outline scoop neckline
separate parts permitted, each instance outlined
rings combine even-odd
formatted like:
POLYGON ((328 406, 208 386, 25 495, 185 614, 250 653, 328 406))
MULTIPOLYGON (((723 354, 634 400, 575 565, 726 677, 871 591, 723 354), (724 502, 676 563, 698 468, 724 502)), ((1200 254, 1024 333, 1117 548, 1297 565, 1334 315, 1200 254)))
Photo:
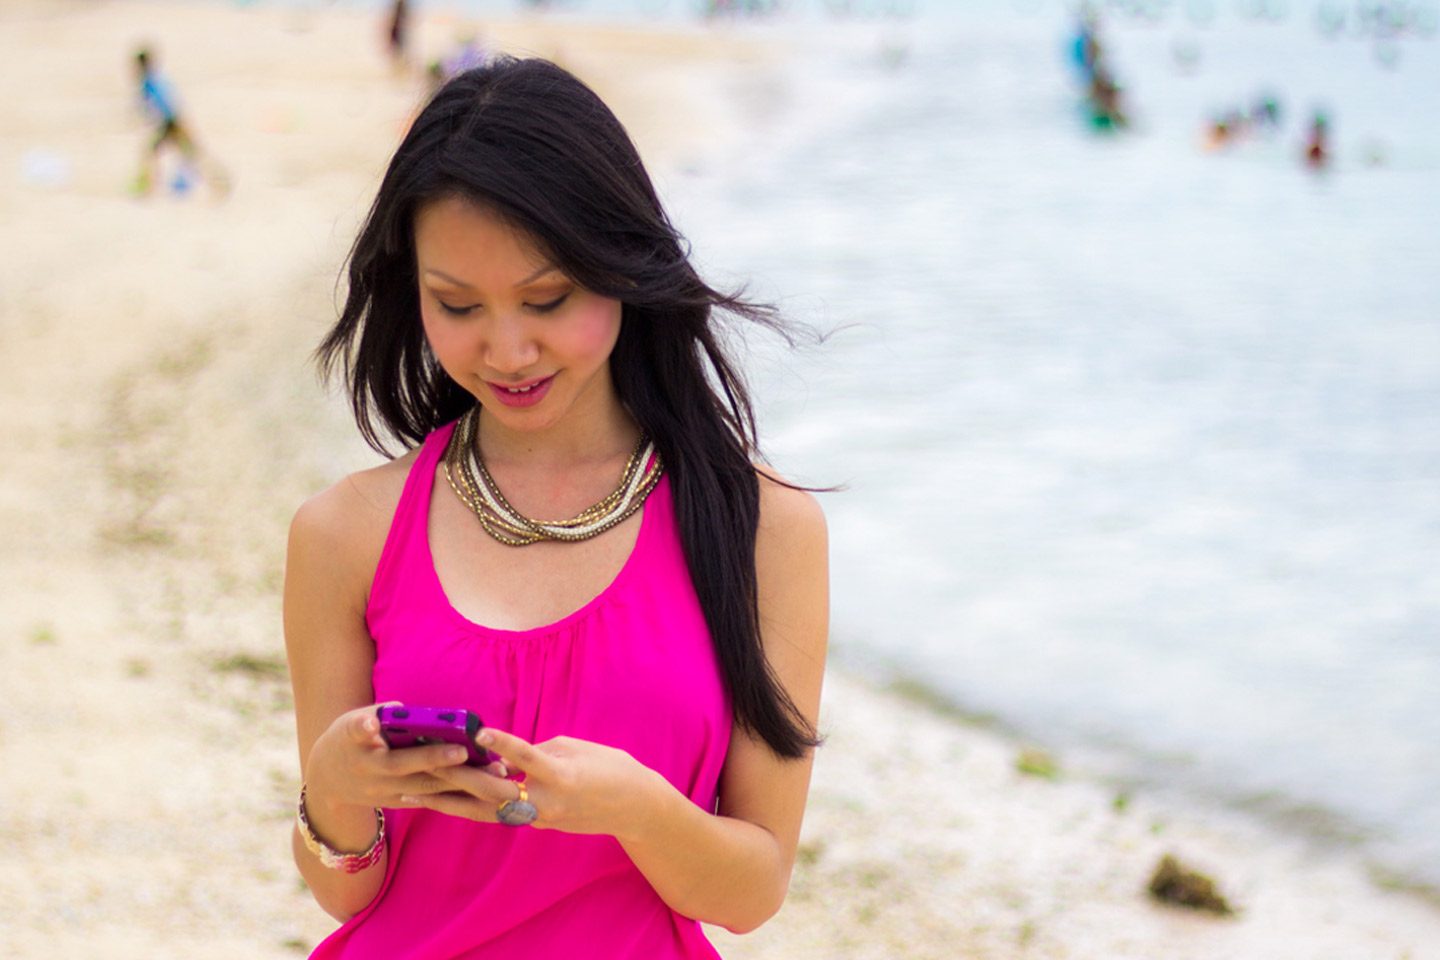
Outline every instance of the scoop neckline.
POLYGON ((439 468, 439 456, 429 463, 423 507, 422 536, 430 582, 449 616, 465 629, 500 639, 521 640, 557 633, 588 616, 618 590, 636 565, 649 528, 652 524, 651 509, 654 498, 667 483, 669 477, 663 474, 640 508, 640 526, 633 544, 620 569, 602 590, 577 609, 550 623, 520 629, 500 628, 477 622, 464 614, 453 604, 440 578, 433 552, 429 529, 429 517, 436 485, 434 476, 439 468))

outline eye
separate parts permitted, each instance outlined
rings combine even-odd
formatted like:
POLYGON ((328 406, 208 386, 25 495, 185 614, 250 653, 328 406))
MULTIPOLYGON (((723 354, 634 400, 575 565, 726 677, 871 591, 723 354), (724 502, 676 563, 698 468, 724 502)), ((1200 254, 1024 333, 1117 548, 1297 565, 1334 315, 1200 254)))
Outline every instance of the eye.
POLYGON ((453 306, 437 299, 438 306, 448 315, 459 317, 467 316, 477 309, 475 306, 453 306))
POLYGON ((529 304, 530 309, 537 313, 543 314, 551 312, 559 308, 568 298, 572 291, 567 291, 556 298, 548 302, 537 304, 529 304))

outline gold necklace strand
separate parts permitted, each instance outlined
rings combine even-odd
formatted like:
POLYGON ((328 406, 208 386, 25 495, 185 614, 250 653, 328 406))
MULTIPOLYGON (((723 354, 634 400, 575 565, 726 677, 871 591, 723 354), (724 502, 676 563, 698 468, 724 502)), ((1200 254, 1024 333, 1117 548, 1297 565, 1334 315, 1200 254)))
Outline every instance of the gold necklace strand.
POLYGON ((546 539, 573 542, 596 536, 622 522, 639 509, 661 475, 657 464, 622 492, 620 505, 606 516, 598 517, 583 524, 574 522, 540 523, 513 512, 505 513, 498 511, 493 497, 482 495, 468 469, 469 464, 461 462, 461 479, 458 485, 447 462, 447 479, 460 497, 477 516, 488 533, 500 541, 512 545, 520 546, 546 539))
MULTIPOLYGON (((602 523, 621 512, 622 505, 636 496, 645 478, 636 479, 640 466, 646 462, 651 451, 650 446, 642 439, 632 453, 618 487, 604 499, 570 520, 543 521, 526 518, 507 501, 483 462, 483 458, 473 457, 473 462, 483 481, 483 485, 474 483, 474 476, 470 473, 471 457, 466 457, 463 467, 472 495, 478 494, 485 504, 491 519, 504 521, 517 534, 538 532, 541 536, 574 539, 594 535, 602 523)), ((469 450, 479 450, 477 443, 469 450)), ((644 492, 649 493, 648 484, 644 492)))
POLYGON ((629 518, 642 506, 663 472, 658 455, 654 455, 653 444, 642 437, 627 464, 620 483, 613 492, 572 519, 563 521, 537 521, 520 514, 503 496, 480 456, 476 436, 478 424, 478 408, 473 408, 457 426, 443 460, 443 467, 447 480, 459 499, 477 516, 487 533, 498 541, 513 546, 522 546, 548 539, 567 542, 575 542, 597 536, 629 518), (477 482, 472 464, 482 479, 477 482))
POLYGON ((456 492, 478 518, 484 530, 496 540, 511 546, 524 546, 544 538, 533 531, 507 524, 499 517, 489 510, 477 491, 474 479, 468 468, 464 452, 465 447, 473 443, 473 430, 461 430, 473 422, 467 415, 467 420, 457 427, 456 439, 452 439, 453 449, 447 452, 446 474, 456 492), (451 467, 457 468, 461 478, 460 482, 463 489, 457 488, 451 467))
POLYGON ((624 497, 627 489, 646 454, 646 440, 642 436, 628 459, 617 488, 601 500, 568 521, 529 521, 506 500, 478 453, 478 445, 475 441, 478 418, 467 416, 467 422, 456 457, 463 470, 472 494, 483 500, 493 500, 492 508, 499 514, 508 516, 528 528, 545 526, 556 527, 584 525, 609 514, 624 497), (480 498, 479 485, 471 468, 472 462, 492 497, 480 498), (467 450, 471 456, 464 455, 467 450))
POLYGON ((473 499, 460 489, 453 475, 451 463, 447 460, 444 464, 445 475, 455 493, 478 518, 484 530, 496 540, 511 546, 523 546, 543 539, 537 535, 529 534, 522 536, 512 536, 494 525, 487 516, 483 504, 473 499))
POLYGON ((483 462, 478 456, 473 458, 473 464, 478 471, 482 482, 481 493, 488 506, 498 514, 529 529, 552 528, 575 530, 585 527, 608 516, 623 502, 633 495, 632 487, 637 486, 636 476, 642 455, 649 454, 644 438, 630 456, 617 488, 600 501, 569 520, 532 520, 524 516, 509 503, 483 462))
MULTIPOLYGON (((484 482, 479 491, 483 498, 487 516, 491 520, 507 527, 517 536, 538 535, 546 539, 573 541, 587 539, 613 527, 638 509, 658 479, 659 473, 652 469, 642 475, 636 470, 617 497, 606 498, 614 501, 614 507, 602 511, 593 509, 578 517, 565 521, 537 521, 520 514, 505 499, 487 470, 482 475, 484 482)), ((641 448, 642 457, 647 457, 651 452, 648 445, 641 448)), ((477 465, 483 470, 483 462, 477 465)))
MULTIPOLYGON (((524 516, 509 503, 478 453, 478 444, 471 441, 463 449, 469 452, 470 456, 463 456, 462 466, 473 487, 478 487, 482 498, 497 515, 504 516, 526 529, 537 530, 545 527, 571 528, 584 526, 609 515, 624 498, 646 451, 646 442, 643 436, 628 459, 617 488, 600 501, 587 508, 575 517, 568 520, 532 520, 524 516), (475 475, 469 471, 473 464, 484 486, 475 483, 475 475)), ((473 426, 469 436, 474 437, 473 426)))
POLYGON ((504 527, 515 537, 528 539, 537 534, 543 539, 583 539, 601 532, 600 525, 617 514, 617 509, 638 495, 641 503, 660 476, 651 469, 644 478, 636 479, 640 465, 647 462, 653 446, 641 439, 628 461, 619 486, 604 499, 570 520, 540 521, 525 517, 506 500, 479 456, 465 456, 465 450, 478 451, 478 444, 474 442, 476 421, 471 418, 460 435, 460 443, 454 454, 459 466, 467 504, 491 524, 504 527), (472 461, 484 482, 479 484, 471 470, 472 461))
POLYGON ((493 525, 487 517, 485 508, 468 477, 463 470, 461 455, 467 436, 466 428, 470 419, 468 413, 457 425, 444 456, 444 470, 447 480, 459 499, 478 517, 484 529, 497 539, 511 545, 523 545, 534 540, 517 540, 492 529, 493 525), (456 473, 460 473, 460 479, 457 483, 456 473))

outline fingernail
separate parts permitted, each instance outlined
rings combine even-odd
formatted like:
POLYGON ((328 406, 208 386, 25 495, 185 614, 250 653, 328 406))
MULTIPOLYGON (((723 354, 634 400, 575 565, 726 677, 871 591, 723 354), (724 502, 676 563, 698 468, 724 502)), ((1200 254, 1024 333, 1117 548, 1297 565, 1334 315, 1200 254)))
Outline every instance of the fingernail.
POLYGON ((487 730, 481 732, 478 736, 478 742, 483 745, 488 745, 493 744, 494 740, 493 734, 487 730))
POLYGON ((462 761, 466 758, 467 754, 465 750, 461 748, 446 750, 445 756, 447 760, 454 762, 462 761))
POLYGON ((402 804, 409 805, 414 805, 416 802, 416 798, 409 795, 401 795, 399 799, 402 804))

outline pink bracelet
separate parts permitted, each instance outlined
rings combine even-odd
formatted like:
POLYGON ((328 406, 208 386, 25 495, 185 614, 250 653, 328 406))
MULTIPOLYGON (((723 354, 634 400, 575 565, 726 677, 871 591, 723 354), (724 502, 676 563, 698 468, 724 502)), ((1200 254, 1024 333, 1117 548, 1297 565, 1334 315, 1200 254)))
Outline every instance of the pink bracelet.
POLYGON ((376 864, 384 853, 386 842, 385 818, 383 810, 375 808, 377 820, 377 834, 369 848, 361 853, 344 853, 331 848, 317 837, 309 823, 306 807, 306 788, 302 785, 297 811, 297 824, 300 836, 307 849, 318 858, 323 866, 350 874, 362 871, 376 864))

